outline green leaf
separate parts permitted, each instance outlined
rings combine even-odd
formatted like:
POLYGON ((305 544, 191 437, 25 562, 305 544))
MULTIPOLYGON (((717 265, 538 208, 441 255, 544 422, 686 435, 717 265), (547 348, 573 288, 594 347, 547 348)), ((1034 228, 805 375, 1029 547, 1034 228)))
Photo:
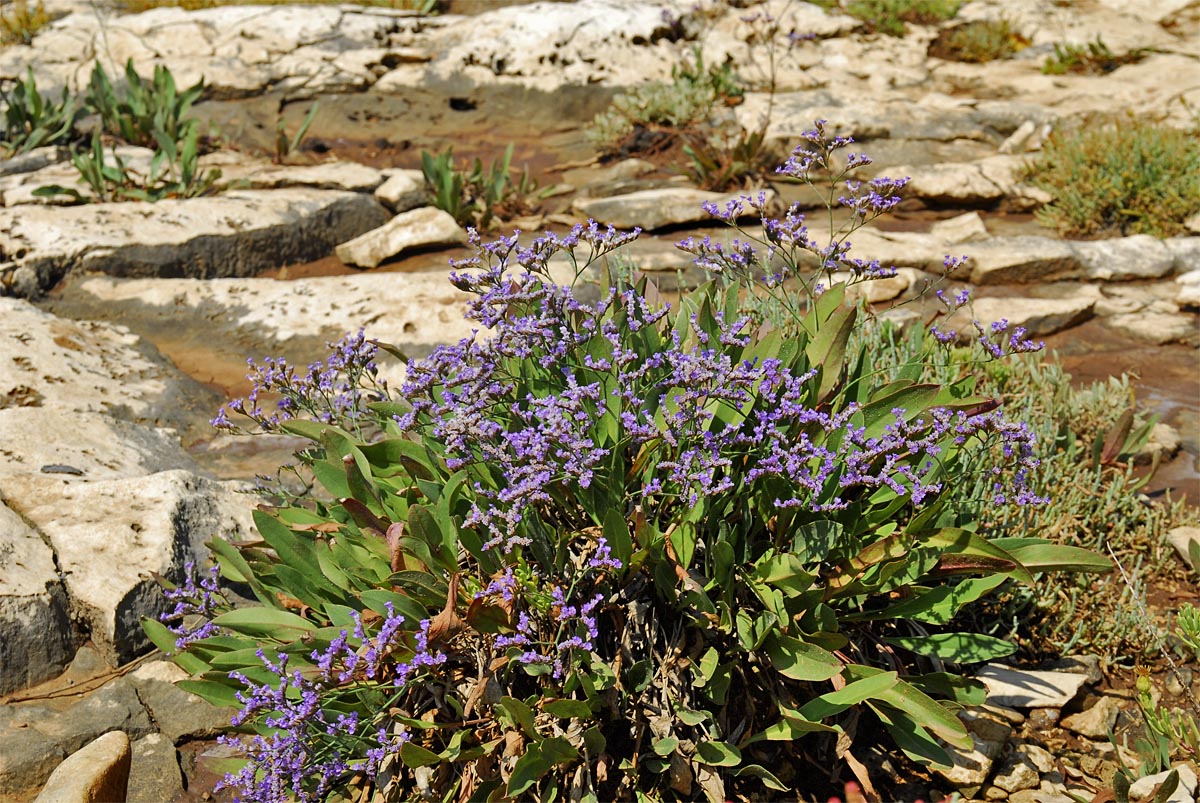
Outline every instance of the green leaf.
POLYGON ((505 696, 498 701, 497 706, 504 711, 515 726, 520 727, 529 739, 541 739, 536 729, 534 715, 532 709, 523 702, 509 696, 505 696))
POLYGON ((671 735, 667 737, 657 738, 652 741, 652 748, 657 755, 667 757, 679 747, 679 739, 671 735))
POLYGON ((695 756, 698 760, 706 765, 728 767, 737 766, 741 761, 741 753, 738 748, 728 743, 719 741, 702 741, 697 743, 695 756))
POLYGON ((179 681, 175 684, 179 689, 195 695, 215 706, 239 709, 244 705, 236 696, 237 690, 226 684, 211 680, 201 679, 186 679, 179 681))
MULTIPOLYGON (((856 308, 839 308, 821 326, 805 350, 810 363, 815 366, 821 366, 821 378, 817 396, 818 401, 825 400, 836 387, 841 378, 841 370, 844 364, 846 345, 853 330, 857 312, 856 308)), ((832 289, 821 298, 832 294, 832 289)))
POLYGON ((565 719, 577 718, 584 719, 590 718, 593 712, 590 706, 584 701, 565 699, 558 699, 546 703, 542 706, 542 710, 555 716, 565 719))
POLYGON ((1010 655, 1016 650, 1016 645, 998 638, 982 634, 966 633, 946 633, 924 636, 884 637, 883 641, 917 654, 957 663, 978 663, 1010 655))
POLYGON ((315 631, 317 627, 311 622, 291 612, 263 607, 250 607, 232 610, 219 615, 213 619, 214 624, 248 636, 274 638, 283 641, 293 640, 303 634, 315 631))
POLYGON ((161 622, 155 619, 147 617, 142 619, 142 628, 152 642, 157 647, 182 669, 190 674, 198 674, 209 670, 211 666, 200 658, 185 651, 179 650, 176 645, 177 636, 173 633, 161 622))
POLYGON ((998 574, 986 577, 965 579, 959 582, 940 585, 923 592, 919 592, 912 597, 888 608, 861 617, 877 620, 904 618, 935 624, 947 624, 963 606, 975 601, 1006 581, 1007 577, 998 574))
POLYGON ((1112 570, 1114 566, 1110 559, 1093 551, 1077 547, 1054 544, 1036 544, 1011 550, 1010 554, 1022 564, 1030 572, 1063 571, 1106 573, 1112 570))
POLYGON ((841 689, 824 694, 810 701, 798 710, 804 720, 818 722, 843 711, 868 699, 876 698, 894 688, 899 680, 897 672, 885 672, 878 675, 863 678, 849 683, 841 689))
POLYGON ((940 672, 916 676, 907 676, 902 679, 929 695, 946 698, 963 705, 982 705, 985 701, 988 689, 981 681, 958 674, 940 672))
POLYGON ((406 766, 413 769, 440 764, 443 759, 437 754, 411 741, 407 741, 402 744, 400 751, 400 757, 406 766))
POLYGON ((508 798, 515 798, 523 793, 536 783, 548 772, 552 769, 553 763, 541 754, 540 746, 536 743, 532 743, 527 745, 525 754, 518 759, 509 778, 506 794, 508 798))
POLYGON ((905 421, 912 421, 931 406, 940 391, 940 386, 935 384, 913 384, 872 399, 859 412, 863 417, 867 438, 876 438, 882 436, 886 428, 897 420, 892 411, 898 408, 905 410, 901 417, 905 421))
MULTIPOLYGON (((911 684, 901 680, 895 686, 873 698, 909 715, 923 728, 935 733, 952 746, 969 750, 973 743, 963 725, 946 707, 929 697, 911 684)), ((884 673, 881 669, 859 665, 847 665, 843 676, 848 680, 852 680, 870 677, 884 673)))
MULTIPOLYGON (((881 720, 897 744, 908 757, 919 763, 930 764, 936 767, 947 769, 954 765, 953 759, 945 748, 937 742, 917 720, 904 711, 892 707, 876 705, 869 702, 867 703, 881 720)), ((968 736, 967 743, 971 743, 968 736)))
POLYGON ((764 646, 775 668, 788 677, 803 681, 819 681, 826 680, 842 672, 843 664, 831 653, 818 646, 781 634, 776 634, 765 641, 764 646))
POLYGON ((621 561, 622 567, 628 567, 633 551, 633 543, 628 522, 617 507, 610 507, 605 514, 603 525, 603 534, 612 551, 614 557, 621 561))

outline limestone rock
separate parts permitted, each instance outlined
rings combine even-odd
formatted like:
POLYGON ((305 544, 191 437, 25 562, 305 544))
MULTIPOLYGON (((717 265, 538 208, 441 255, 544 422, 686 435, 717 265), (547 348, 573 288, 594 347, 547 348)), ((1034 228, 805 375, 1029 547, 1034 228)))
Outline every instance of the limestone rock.
POLYGON ((1015 192, 1019 175, 1025 161, 1023 157, 1001 155, 970 163, 952 163, 918 166, 904 166, 887 169, 890 175, 909 176, 910 180, 903 192, 905 196, 941 204, 967 206, 996 204, 1015 192))
POLYGON ((0 695, 41 682, 57 675, 71 660, 77 638, 68 615, 68 601, 55 567, 53 552, 20 517, 0 503, 0 645, 0 695))
POLYGON ((52 739, 69 755, 106 732, 120 730, 135 739, 153 732, 153 725, 131 684, 124 678, 117 678, 96 691, 82 698, 64 711, 33 720, 32 727, 52 739))
POLYGON ((0 495, 11 505, 22 506, 43 482, 78 483, 138 476, 175 469, 195 469, 195 464, 183 449, 175 431, 137 425, 98 413, 66 411, 60 408, 17 407, 0 410, 0 429, 5 435, 0 457, 0 495), (69 431, 72 437, 62 436, 69 431))
POLYGON ((1197 777, 1194 771, 1186 764, 1180 764, 1169 770, 1140 778, 1130 785, 1129 793, 1131 800, 1144 798, 1158 788, 1172 771, 1178 771, 1179 784, 1175 792, 1168 798, 1166 803, 1189 803, 1194 800, 1197 789, 1197 777))
POLYGON ((125 662, 150 646, 140 624, 142 616, 155 616, 170 608, 152 572, 180 581, 186 560, 202 565, 208 552, 203 542, 218 537, 242 539, 254 531, 250 516, 252 501, 228 485, 209 480, 186 471, 169 471, 142 477, 69 484, 51 477, 38 477, 7 502, 50 539, 65 577, 75 615, 88 621, 93 642, 112 665, 125 662))
POLYGON ((130 770, 131 756, 129 737, 123 731, 113 731, 103 735, 66 759, 52 774, 45 787, 37 797, 34 803, 108 803, 125 800, 130 770))
POLYGON ((1185 274, 1200 271, 1200 236, 1192 236, 1190 237, 1176 237, 1165 239, 1163 243, 1173 257, 1173 267, 1176 274, 1185 274))
POLYGON ((127 794, 123 799, 127 803, 159 803, 172 800, 183 791, 183 780, 175 747, 171 740, 158 733, 145 736, 133 743, 127 794))
POLYGON ((429 194, 423 172, 419 170, 395 170, 374 192, 375 198, 393 213, 403 213, 429 204, 429 194))
POLYGON ((49 288, 69 272, 81 270, 136 277, 185 276, 204 278, 252 275, 278 266, 325 257, 335 246, 383 223, 387 214, 372 196, 361 193, 298 187, 279 190, 237 190, 213 197, 163 200, 153 204, 138 202, 91 204, 68 207, 29 207, 0 209, 0 252, 19 256, 14 262, 0 268, 0 294, 33 295, 49 288))
POLYGON ((1160 422, 1154 425, 1146 443, 1134 457, 1134 465, 1144 465, 1149 464, 1156 458, 1163 460, 1168 460, 1178 453, 1181 446, 1181 435, 1173 426, 1160 422))
POLYGON ((1054 281, 1078 278, 1083 275, 1083 269, 1073 244, 1051 238, 1036 236, 996 237, 982 242, 965 244, 961 251, 970 258, 971 281, 976 284, 1027 283, 1054 281))
MULTIPOLYGON (((182 428, 198 407, 211 411, 217 403, 217 395, 184 375, 151 346, 124 327, 102 322, 69 320, 47 313, 20 299, 0 298, 0 410, 15 408, 53 408, 64 411, 101 412, 120 418, 182 428)), ((19 431, 6 426, 5 431, 19 437, 19 431)))
POLYGON ((959 717, 965 726, 974 744, 969 751, 950 746, 945 747, 955 762, 949 770, 935 769, 936 773, 968 795, 973 795, 991 773, 993 764, 1003 750, 1012 731, 1012 726, 1000 717, 977 707, 968 707, 959 713, 959 717))
POLYGON ((1116 700, 1110 697, 1100 697, 1095 704, 1085 711, 1065 717, 1062 721, 1062 726, 1071 731, 1087 738, 1097 740, 1106 739, 1116 723, 1120 710, 1116 700))
MULTIPOLYGON (((66 758, 66 753, 57 741, 35 729, 27 722, 14 722, 0 709, 0 738, 4 739, 4 749, 0 751, 0 794, 13 795, 24 793, 23 798, 31 797, 51 773, 66 758)), ((5 706, 10 709, 14 706, 5 706)))
POLYGON ((347 265, 366 268, 373 268, 409 249, 432 246, 466 243, 466 234, 450 214, 434 207, 424 207, 402 213, 383 225, 337 246, 336 255, 347 265))
POLYGON ((1182 315, 1148 312, 1117 315, 1105 319, 1109 326, 1133 339, 1158 345, 1187 340, 1196 333, 1197 327, 1194 318, 1182 315))
POLYGON ((1101 666, 1101 659, 1099 655, 1092 654, 1066 656, 1053 660, 1042 665, 1043 669, 1078 673, 1086 676, 1089 684, 1097 685, 1103 682, 1104 676, 1101 666))
POLYGON ((1192 543, 1200 547, 1200 527, 1188 526, 1180 526, 1169 530, 1166 534, 1166 539, 1176 550, 1185 563, 1193 569, 1197 568, 1192 562, 1191 555, 1192 543))
POLYGON ((128 676, 143 703, 148 709, 162 735, 172 744, 191 738, 211 738, 228 727, 236 710, 218 707, 178 687, 175 683, 190 676, 174 664, 167 661, 152 661, 143 665, 128 676))
POLYGON ((382 172, 374 168, 352 162, 333 161, 310 165, 279 165, 268 163, 248 163, 239 161, 219 166, 223 174, 218 185, 259 190, 300 187, 361 193, 373 193, 386 181, 382 172))
POLYGON ((1200 271, 1193 271, 1175 278, 1178 289, 1176 300, 1180 306, 1192 309, 1200 307, 1200 271))
MULTIPOLYGON (((740 200, 741 193, 714 193, 696 189, 676 188, 646 190, 603 198, 577 199, 573 207, 579 212, 602 223, 624 230, 640 227, 644 230, 655 230, 669 226, 712 219, 702 206, 705 202, 712 202, 723 210, 729 202, 740 200)), ((774 192, 768 192, 768 201, 774 198, 774 192)), ((753 215, 753 211, 746 207, 746 214, 753 215)))
POLYGON ((1128 237, 1079 242, 1074 245, 1087 278, 1106 281, 1123 281, 1164 277, 1174 268, 1174 259, 1170 251, 1162 241, 1149 235, 1136 235, 1128 237))
POLYGON ((941 242, 951 245, 986 240, 991 236, 978 212, 972 211, 949 219, 938 221, 931 226, 930 233, 941 242))
POLYGON ((1024 790, 1038 787, 1040 780, 1039 771, 1030 758, 1015 748, 1006 754, 996 769, 996 773, 992 780, 992 784, 1010 794, 1024 790))
POLYGON ((1062 707, 1072 700, 1086 681, 1086 676, 1070 673, 1016 669, 998 664, 987 664, 977 673, 977 677, 988 689, 988 702, 1003 706, 1017 708, 1062 707))
POLYGON ((1006 339, 1016 327, 1026 327, 1026 339, 1048 335, 1081 323, 1091 317, 1095 302, 1088 298, 1046 299, 1018 297, 987 297, 974 300, 972 304, 957 311, 947 320, 945 326, 956 331, 965 339, 974 339, 977 333, 971 321, 976 319, 988 332, 992 323, 1007 320, 1009 324, 1008 331, 998 339, 1006 339))

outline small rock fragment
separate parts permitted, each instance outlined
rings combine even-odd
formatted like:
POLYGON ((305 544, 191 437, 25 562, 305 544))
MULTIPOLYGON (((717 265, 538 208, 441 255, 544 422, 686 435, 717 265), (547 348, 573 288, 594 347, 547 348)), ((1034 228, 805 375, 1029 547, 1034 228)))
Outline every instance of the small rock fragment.
POLYGON ((1120 710, 1116 700, 1111 697, 1101 697, 1094 705, 1085 711, 1065 717, 1062 721, 1063 727, 1084 737, 1097 740, 1106 739, 1115 725, 1120 710))
POLYGON ((336 255, 344 264, 371 269, 409 249, 430 246, 460 244, 466 242, 466 234, 450 214, 434 207, 423 207, 400 214, 384 225, 340 245, 335 249, 336 255))

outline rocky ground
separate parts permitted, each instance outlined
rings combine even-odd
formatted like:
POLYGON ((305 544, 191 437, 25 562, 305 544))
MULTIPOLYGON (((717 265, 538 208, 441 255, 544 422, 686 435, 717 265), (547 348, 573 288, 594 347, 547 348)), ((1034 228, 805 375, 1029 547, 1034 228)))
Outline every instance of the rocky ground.
MULTIPOLYGON (((129 57, 147 75, 155 63, 168 65, 181 87, 203 78, 209 90, 196 111, 221 129, 226 145, 202 159, 222 170, 225 192, 189 201, 49 206, 31 193, 44 184, 72 184, 74 176, 55 148, 0 163, 0 801, 32 799, 63 759, 113 729, 129 735, 95 747, 100 761, 129 767, 129 801, 202 800, 222 773, 229 751, 210 740, 228 716, 171 685, 181 673, 153 652, 138 621, 165 609, 155 575, 178 576, 185 562, 205 560, 204 541, 249 534, 253 498, 238 492, 289 453, 290 443, 213 437, 205 422, 228 394, 244 393, 245 357, 281 354, 302 365, 321 356, 321 344, 360 327, 415 356, 469 333, 458 312, 462 296, 445 282, 446 258, 463 254, 464 231, 432 206, 417 167, 421 148, 494 158, 510 141, 543 187, 554 187, 532 218, 509 222, 526 230, 588 218, 650 230, 631 254, 667 285, 690 261, 672 246, 690 232, 707 230, 701 200, 723 200, 693 187, 661 158, 600 163, 581 131, 618 89, 671 74, 671 69, 696 43, 712 64, 729 57, 745 79, 763 86, 767 69, 745 9, 733 7, 699 18, 690 0, 479 3, 433 17, 355 6, 235 6, 194 12, 168 8, 127 16, 100 3, 45 3, 62 16, 28 45, 0 50, 0 77, 17 78, 31 65, 41 86, 80 88, 96 59, 118 75, 129 57), (268 156, 279 119, 293 131, 315 100, 320 102, 307 148, 277 165, 268 156), (682 18, 690 40, 669 35, 667 19, 682 18)), ((900 214, 855 238, 855 254, 901 268, 896 278, 867 287, 880 313, 915 322, 925 314, 919 304, 884 313, 891 302, 913 298, 947 253, 971 256, 970 269, 954 286, 974 286, 978 319, 1005 319, 1051 338, 1083 375, 1137 368, 1141 388, 1167 414, 1159 440, 1168 454, 1178 452, 1163 481, 1196 497, 1200 454, 1200 236, 1065 241, 1033 222, 1030 212, 1048 199, 1020 178, 1024 161, 1040 147, 1050 125, 1116 109, 1177 124, 1190 123, 1186 100, 1200 101, 1200 4, 1188 0, 974 0, 961 9, 959 20, 1007 16, 1032 46, 1008 61, 964 65, 926 55, 936 28, 911 27, 902 39, 865 33, 857 20, 815 6, 771 0, 782 33, 815 34, 816 39, 786 48, 782 39, 768 135, 785 153, 817 117, 876 157, 880 173, 912 176, 900 214), (1087 43, 1099 36, 1116 52, 1144 47, 1150 53, 1106 75, 1046 76, 1038 69, 1054 43, 1087 43)), ((977 747, 950 776, 913 788, 913 797, 958 787, 967 798, 1065 803, 1067 790, 1090 797, 1132 756, 1106 742, 1106 731, 1132 718, 1133 700, 1094 660, 1072 660, 1042 675, 1014 677, 1001 667, 983 670, 994 689, 970 723, 977 747)), ((768 94, 756 90, 730 113, 754 129, 768 112, 768 94)), ((1193 800, 1197 780, 1189 774, 1174 800, 1193 800)), ((128 149, 130 164, 147 164, 150 152, 128 149)))

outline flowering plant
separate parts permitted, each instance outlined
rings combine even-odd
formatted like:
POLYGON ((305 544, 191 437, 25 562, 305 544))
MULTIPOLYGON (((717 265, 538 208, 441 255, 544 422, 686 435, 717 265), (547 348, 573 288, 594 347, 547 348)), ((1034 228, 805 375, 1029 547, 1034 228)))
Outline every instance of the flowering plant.
MULTIPOLYGON (((821 291, 817 281, 847 270, 858 282, 887 271, 851 258, 845 235, 894 204, 894 181, 846 187, 847 227, 825 247, 812 243, 795 208, 775 219, 761 197, 714 213, 731 221, 748 208, 760 215, 763 233, 727 246, 710 240, 680 244, 719 276, 668 307, 646 283, 597 268, 633 236, 589 225, 522 245, 516 236, 475 244, 476 257, 457 266, 451 281, 474 296, 466 311, 482 330, 409 366, 406 382, 394 396, 371 378, 375 346, 360 337, 338 345, 327 378, 316 365, 307 380, 272 362, 267 389, 285 394, 275 413, 254 402, 233 407, 261 425, 311 439, 302 457, 326 494, 255 514, 262 541, 213 544, 224 579, 250 589, 262 606, 232 608, 207 581, 176 594, 177 614, 200 612, 200 623, 146 624, 152 637, 198 678, 183 685, 215 701, 238 706, 249 762, 228 780, 249 801, 366 799, 372 789, 384 799, 724 799, 806 788, 804 758, 835 750, 869 790, 871 780, 853 752, 869 735, 859 716, 868 711, 913 760, 944 765, 971 740, 954 710, 983 700, 982 686, 944 668, 1009 655, 1007 641, 945 628, 958 610, 1010 578, 1031 582, 1034 569, 1107 570, 1106 560, 1026 535, 991 538, 945 499, 966 466, 987 466, 996 503, 1037 504, 1024 482, 1034 464, 1027 427, 1004 418, 996 401, 974 395, 970 378, 945 385, 918 381, 920 362, 877 371, 849 345, 859 317, 841 282, 821 291), (599 297, 590 303, 551 276, 564 261, 577 279, 599 273, 599 297), (325 390, 330 417, 314 407, 313 388, 325 390), (778 303, 759 304, 762 286, 778 303)), ((849 142, 828 138, 819 124, 783 172, 804 179, 849 142)))

